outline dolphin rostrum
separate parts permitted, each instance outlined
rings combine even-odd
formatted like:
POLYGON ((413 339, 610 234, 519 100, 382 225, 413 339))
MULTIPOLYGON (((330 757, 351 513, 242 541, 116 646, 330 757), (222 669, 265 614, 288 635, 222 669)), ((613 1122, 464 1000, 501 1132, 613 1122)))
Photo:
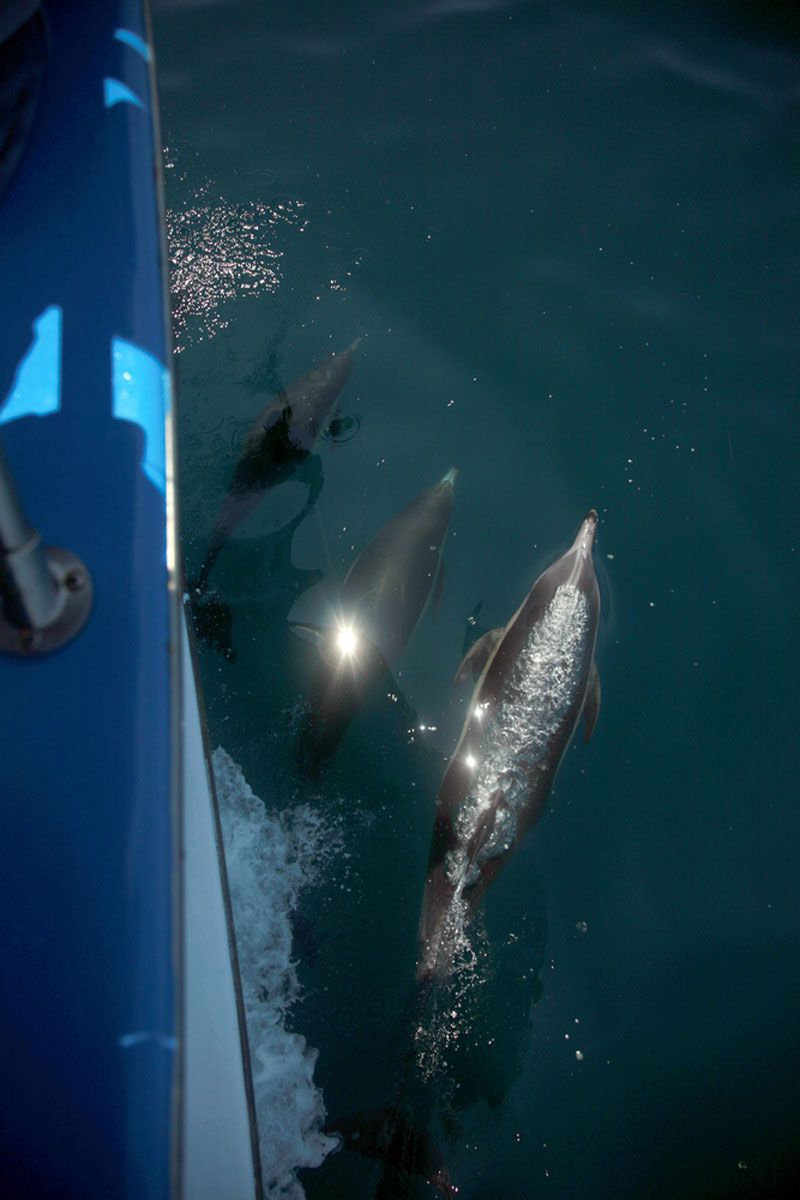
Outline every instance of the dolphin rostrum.
POLYGON ((466 927, 486 889, 525 835, 540 820, 561 762, 582 713, 585 721, 585 741, 591 737, 600 708, 600 685, 594 658, 600 603, 592 553, 598 518, 593 509, 582 522, 571 548, 537 579, 524 601, 505 627, 488 632, 470 649, 456 677, 463 680, 472 669, 479 675, 461 737, 445 772, 439 791, 419 932, 417 980, 445 981, 453 971, 458 950, 463 947, 466 927))
POLYGON ((423 492, 379 531, 351 566, 343 584, 335 623, 327 629, 299 625, 315 636, 320 645, 321 661, 312 682, 308 717, 301 735, 300 758, 305 770, 313 773, 333 754, 363 698, 374 682, 394 666, 412 637, 432 596, 438 602, 443 582, 442 552, 451 519, 457 470, 450 469, 439 482, 423 492))
MULTIPOLYGON (((301 468, 308 466, 312 449, 336 403, 350 372, 354 355, 362 340, 360 336, 350 346, 317 365, 273 398, 255 420, 244 442, 220 510, 205 559, 192 587, 200 592, 204 589, 213 565, 233 532, 258 507, 268 490, 298 474, 301 468)), ((312 506, 319 494, 321 471, 309 479, 310 489, 304 512, 312 506)))

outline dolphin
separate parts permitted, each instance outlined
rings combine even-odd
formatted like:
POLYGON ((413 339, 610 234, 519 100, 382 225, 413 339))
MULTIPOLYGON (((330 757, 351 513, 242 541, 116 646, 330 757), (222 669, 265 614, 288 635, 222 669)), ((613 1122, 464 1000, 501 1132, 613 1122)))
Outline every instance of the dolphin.
MULTIPOLYGON (((204 562, 191 587, 202 593, 217 558, 234 531, 260 504, 268 490, 296 475, 302 468, 311 466, 311 451, 337 401, 350 373, 354 355, 363 339, 359 337, 350 346, 317 365, 272 399, 257 417, 245 440, 220 510, 204 562)), ((309 478, 310 490, 304 512, 313 506, 321 488, 320 471, 309 478)))
POLYGON ((467 925, 486 890, 526 834, 541 818, 562 760, 582 714, 585 722, 585 741, 590 740, 600 709, 600 684, 594 656, 601 601, 591 553, 599 517, 592 509, 583 521, 570 548, 541 575, 506 626, 488 632, 471 647, 455 678, 462 681, 471 671, 479 675, 461 737, 445 771, 439 792, 418 936, 417 979, 444 982, 451 976, 467 925))
POLYGON ((300 624, 294 627, 312 634, 320 646, 321 660, 312 682, 308 716, 301 734, 300 761, 306 773, 315 774, 323 762, 332 756, 362 700, 374 683, 392 669, 411 639, 432 597, 438 604, 443 584, 442 554, 451 519, 457 470, 453 468, 437 483, 420 494, 378 532, 353 563, 345 579, 334 624, 326 629, 300 624))

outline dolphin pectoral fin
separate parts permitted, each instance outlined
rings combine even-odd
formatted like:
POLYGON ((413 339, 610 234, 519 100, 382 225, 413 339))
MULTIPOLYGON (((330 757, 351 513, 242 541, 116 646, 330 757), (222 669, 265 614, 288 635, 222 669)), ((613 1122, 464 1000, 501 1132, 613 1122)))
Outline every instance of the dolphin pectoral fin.
POLYGON ((325 643, 327 635, 327 631, 320 626, 311 623, 293 622, 289 622, 289 626, 299 637, 316 645, 319 650, 325 643))
POLYGON ((443 559, 439 565, 437 576, 434 589, 434 614, 438 613, 440 605, 444 585, 445 573, 445 569, 443 559))
POLYGON ((324 484, 322 461, 318 455, 310 453, 294 475, 295 480, 307 484, 309 490, 307 498, 302 510, 303 517, 311 510, 319 497, 324 484))
POLYGON ((601 687, 599 673, 593 659, 583 708, 584 726, 584 743, 588 743, 591 738, 599 715, 601 700, 601 687))
POLYGON ((465 632, 462 644, 462 655, 465 655, 474 643, 488 631, 479 622, 479 615, 483 607, 483 602, 479 601, 467 619, 465 632))
POLYGON ((465 656, 455 676, 455 683, 461 684, 467 681, 471 676, 476 677, 481 673, 504 633, 504 628, 497 628, 487 632, 473 644, 465 656))
POLYGON ((478 618, 483 607, 483 601, 479 601, 475 606, 467 620, 467 625, 474 628, 474 627, 478 626, 478 618))

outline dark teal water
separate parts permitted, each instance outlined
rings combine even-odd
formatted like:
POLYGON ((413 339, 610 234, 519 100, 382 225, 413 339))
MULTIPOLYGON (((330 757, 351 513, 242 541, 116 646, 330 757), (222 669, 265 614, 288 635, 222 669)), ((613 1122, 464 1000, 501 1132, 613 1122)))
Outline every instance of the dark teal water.
MULTIPOLYGON (((340 403, 345 424, 315 445, 325 481, 315 508, 293 529, 308 489, 296 480, 279 486, 221 556, 211 580, 232 611, 236 662, 202 647, 211 741, 228 751, 270 813, 290 819, 303 804, 320 817, 330 852, 293 916, 298 983, 282 1018, 320 1052, 313 1075, 330 1117, 380 1107, 397 1091, 410 1055, 415 938, 436 790, 463 720, 465 697, 451 686, 474 605, 487 625, 504 623, 592 505, 602 517, 596 555, 605 606, 598 651, 604 705, 592 743, 568 751, 547 815, 487 896, 479 975, 435 1028, 447 1058, 431 1085, 408 1088, 464 1199, 789 1196, 800 1173, 798 885, 798 277, 800 42, 779 6, 525 4, 472 0, 336 5, 160 1, 155 8, 174 273, 185 555, 190 575, 199 567, 244 428, 271 396, 330 352, 366 335, 340 403), (389 683, 365 703, 319 785, 298 777, 294 752, 316 652, 286 622, 321 619, 354 557, 383 524, 453 465, 460 467, 440 610, 426 617, 389 683)), ((341 1150, 299 1176, 310 1199, 435 1194, 427 1184, 382 1176, 379 1162, 341 1150)), ((290 1174, 270 1194, 297 1195, 290 1174)))

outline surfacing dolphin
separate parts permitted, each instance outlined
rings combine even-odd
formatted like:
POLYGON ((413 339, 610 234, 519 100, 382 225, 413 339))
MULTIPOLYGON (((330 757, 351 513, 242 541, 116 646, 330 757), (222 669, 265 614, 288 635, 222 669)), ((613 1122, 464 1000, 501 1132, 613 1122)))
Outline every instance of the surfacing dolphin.
POLYGON ((525 600, 505 627, 489 631, 470 649, 456 677, 463 680, 471 672, 480 673, 461 736, 440 786, 419 930, 417 979, 443 982, 451 975, 467 926, 486 889, 527 833, 541 818, 560 765, 582 713, 585 721, 585 742, 591 737, 600 708, 600 685, 594 658, 600 603, 592 552, 598 517, 593 509, 582 522, 571 548, 537 579, 525 600))
MULTIPOLYGON (((204 562, 192 585, 193 590, 202 592, 217 558, 234 531, 257 508, 271 488, 297 475, 300 470, 308 467, 312 449, 336 403, 350 372, 355 353, 362 340, 360 336, 350 346, 317 365, 272 399, 256 419, 245 440, 220 510, 204 562)), ((319 471, 308 479, 310 489, 304 512, 313 506, 321 487, 321 475, 319 471)))
POLYGON ((424 491, 377 533, 352 565, 343 583, 336 622, 327 630, 305 625, 297 626, 313 634, 319 645, 321 660, 311 686, 308 716, 300 736, 300 763, 306 774, 315 774, 336 749, 363 698, 378 679, 389 672, 407 647, 432 597, 438 602, 443 584, 442 554, 452 514, 456 469, 450 469, 438 483, 424 491))

